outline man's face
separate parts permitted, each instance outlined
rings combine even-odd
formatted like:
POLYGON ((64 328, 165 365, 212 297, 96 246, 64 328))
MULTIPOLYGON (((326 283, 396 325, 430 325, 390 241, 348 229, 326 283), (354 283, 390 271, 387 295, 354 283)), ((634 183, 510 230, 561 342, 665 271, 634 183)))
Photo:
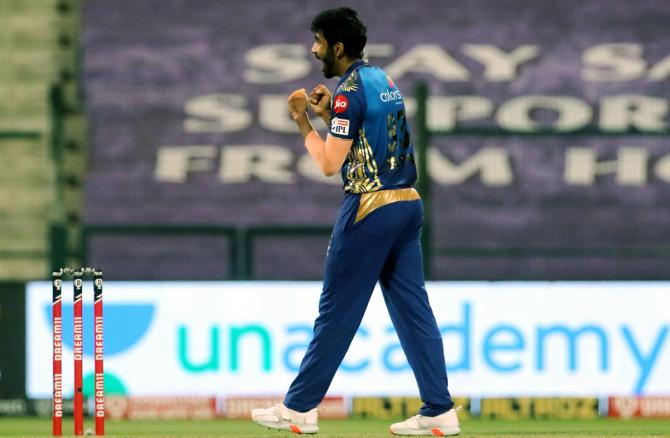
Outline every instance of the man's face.
POLYGON ((333 49, 328 44, 320 31, 314 34, 314 42, 311 50, 313 55, 323 63, 322 72, 326 78, 331 78, 335 76, 334 66, 335 68, 335 55, 333 49))

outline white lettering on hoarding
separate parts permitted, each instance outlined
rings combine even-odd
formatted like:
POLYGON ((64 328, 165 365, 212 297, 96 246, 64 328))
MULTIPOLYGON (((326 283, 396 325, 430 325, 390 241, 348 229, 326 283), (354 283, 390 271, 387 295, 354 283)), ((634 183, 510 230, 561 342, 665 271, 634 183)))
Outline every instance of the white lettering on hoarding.
MULTIPOLYGON (((521 45, 509 51, 492 44, 464 43, 458 51, 448 50, 438 44, 422 43, 413 46, 389 60, 384 68, 396 81, 412 74, 424 74, 443 82, 471 82, 475 79, 487 82, 510 82, 520 78, 526 69, 533 69, 531 62, 542 56, 542 48, 534 44, 521 45), (465 57, 470 58, 484 67, 474 66, 458 60, 465 57)), ((637 43, 626 42, 596 44, 582 51, 582 60, 581 73, 582 80, 596 82, 621 82, 644 79, 651 81, 667 80, 670 76, 670 54, 653 64, 644 60, 644 47, 637 43)), ((268 84, 287 83, 308 77, 317 65, 313 61, 308 47, 298 44, 266 44, 250 48, 245 55, 247 67, 244 73, 244 81, 255 84, 268 84)), ((395 45, 387 43, 367 44, 365 54, 378 58, 388 58, 396 54, 395 45)))
POLYGON ((248 67, 244 74, 244 78, 248 83, 263 84, 271 84, 288 82, 305 77, 309 74, 313 66, 313 61, 308 58, 309 52, 306 47, 300 44, 269 44, 256 46, 248 50, 245 55, 245 60, 248 67))
MULTIPOLYGON (((341 181, 338 176, 326 180, 318 176, 320 171, 310 164, 308 156, 295 154, 292 149, 278 145, 230 145, 221 147, 218 151, 215 146, 198 146, 186 145, 159 147, 154 175, 157 181, 169 183, 186 183, 188 179, 198 173, 213 172, 218 165, 218 181, 225 184, 241 184, 256 180, 272 184, 298 184, 301 176, 320 182, 340 185, 341 181), (196 155, 199 164, 194 166, 196 155)), ((670 154, 654 156, 645 148, 620 146, 617 160, 599 160, 596 148, 580 147, 566 147, 564 165, 556 169, 566 185, 597 186, 602 180, 599 176, 613 174, 615 183, 621 186, 641 186, 650 185, 655 181, 670 183, 670 154)), ((493 187, 510 186, 524 174, 516 175, 520 170, 515 164, 511 152, 502 147, 488 147, 479 149, 458 163, 436 147, 428 147, 430 176, 434 182, 443 185, 459 185, 475 177, 483 186, 493 187)), ((334 133, 347 133, 347 126, 336 125, 334 133)))
MULTIPOLYGON (((479 122, 486 124, 493 124, 504 130, 533 132, 541 129, 553 132, 570 132, 590 126, 609 132, 620 132, 632 129, 648 132, 656 132, 669 129, 670 125, 666 119, 670 111, 669 100, 661 97, 631 94, 619 94, 600 98, 598 102, 593 103, 585 99, 570 96, 550 95, 521 95, 497 102, 488 97, 473 95, 448 96, 432 95, 427 100, 427 126, 432 130, 447 131, 455 130, 465 123, 479 122), (552 112, 555 116, 553 120, 539 121, 533 114, 539 110, 552 112)), ((239 132, 252 127, 254 116, 245 96, 239 95, 212 94, 192 97, 184 104, 185 120, 185 131, 191 133, 204 133, 239 132)), ((258 112, 258 125, 269 132, 282 133, 296 133, 297 129, 285 110, 285 96, 274 94, 259 95, 258 112)), ((387 90, 378 95, 383 102, 399 100, 401 96, 398 90, 387 90)), ((408 97, 405 102, 409 116, 413 116, 414 100, 408 97)), ((315 119, 313 123, 316 127, 321 122, 315 119)))

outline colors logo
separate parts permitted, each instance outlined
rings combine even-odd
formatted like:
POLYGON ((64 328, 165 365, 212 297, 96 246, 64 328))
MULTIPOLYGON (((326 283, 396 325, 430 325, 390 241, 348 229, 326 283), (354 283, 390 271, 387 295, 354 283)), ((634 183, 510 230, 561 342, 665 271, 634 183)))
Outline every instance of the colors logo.
POLYGON ((402 99, 402 96, 399 90, 395 89, 397 90, 391 91, 393 90, 387 90, 384 92, 380 93, 379 97, 382 102, 390 102, 402 99))

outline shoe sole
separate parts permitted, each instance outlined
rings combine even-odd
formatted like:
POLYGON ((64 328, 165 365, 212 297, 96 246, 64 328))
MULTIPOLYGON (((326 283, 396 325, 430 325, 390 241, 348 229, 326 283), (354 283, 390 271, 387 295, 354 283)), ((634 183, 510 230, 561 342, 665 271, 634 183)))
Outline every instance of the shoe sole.
POLYGON ((422 429, 412 430, 396 431, 389 429, 391 434, 401 436, 450 436, 459 435, 461 431, 460 428, 432 428, 430 429, 422 429))
POLYGON ((276 430, 287 431, 292 432, 296 434, 314 434, 318 432, 318 426, 305 425, 299 426, 294 424, 286 423, 274 423, 258 421, 253 421, 257 424, 268 429, 272 430, 276 430))

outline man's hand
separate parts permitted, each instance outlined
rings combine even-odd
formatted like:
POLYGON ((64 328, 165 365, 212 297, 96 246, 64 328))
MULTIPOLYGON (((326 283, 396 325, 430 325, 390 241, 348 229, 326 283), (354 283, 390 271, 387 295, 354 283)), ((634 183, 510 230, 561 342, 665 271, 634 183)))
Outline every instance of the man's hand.
POLYGON ((309 101, 314 112, 323 120, 328 124, 328 120, 330 117, 330 105, 332 94, 326 86, 322 84, 318 84, 311 92, 309 96, 309 101))
POLYGON ((308 97, 305 88, 301 88, 294 91, 288 98, 288 108, 290 113, 293 120, 297 122, 301 118, 306 118, 307 106, 307 99, 308 97))

